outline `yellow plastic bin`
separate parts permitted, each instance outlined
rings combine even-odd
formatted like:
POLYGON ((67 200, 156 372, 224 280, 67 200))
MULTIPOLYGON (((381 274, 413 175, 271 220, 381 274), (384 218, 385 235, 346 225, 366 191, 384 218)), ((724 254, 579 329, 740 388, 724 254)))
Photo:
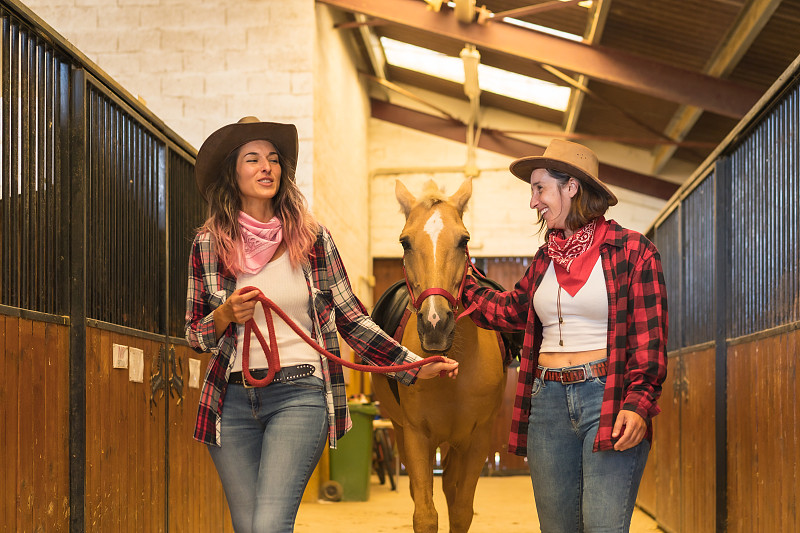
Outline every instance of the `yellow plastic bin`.
POLYGON ((352 429, 339 440, 337 449, 330 451, 330 479, 342 485, 342 501, 367 501, 369 497, 370 478, 372 463, 373 438, 372 421, 379 412, 374 404, 348 403, 353 423, 352 429))

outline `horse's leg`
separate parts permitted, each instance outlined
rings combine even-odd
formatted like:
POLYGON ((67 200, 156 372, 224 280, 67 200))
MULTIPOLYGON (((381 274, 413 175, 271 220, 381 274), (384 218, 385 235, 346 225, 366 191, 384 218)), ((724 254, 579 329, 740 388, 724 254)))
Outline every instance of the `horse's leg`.
POLYGON ((414 502, 413 527, 415 533, 436 533, 438 529, 438 515, 433 502, 433 470, 435 447, 431 445, 429 440, 419 428, 406 427, 403 435, 406 463, 405 463, 409 478, 410 492, 414 502))
POLYGON ((493 423, 493 417, 488 422, 476 427, 468 441, 456 446, 451 446, 445 462, 443 473, 443 489, 447 500, 450 526, 450 533, 464 533, 469 530, 474 514, 473 503, 477 483, 491 447, 491 431, 493 423))

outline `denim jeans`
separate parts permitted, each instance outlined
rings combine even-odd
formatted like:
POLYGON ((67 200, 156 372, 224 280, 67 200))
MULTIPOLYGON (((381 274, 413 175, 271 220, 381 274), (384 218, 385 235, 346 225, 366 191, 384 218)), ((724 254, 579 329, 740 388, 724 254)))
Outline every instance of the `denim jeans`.
POLYGON ((234 530, 238 533, 291 532, 304 490, 325 446, 328 430, 327 414, 322 379, 311 376, 284 383, 274 383, 262 388, 244 388, 242 384, 228 385, 221 420, 221 447, 207 446, 216 467, 230 508, 234 530))
POLYGON ((527 449, 535 500, 542 533, 605 533, 629 531, 633 508, 650 447, 646 439, 633 448, 620 452, 614 450, 597 452, 592 451, 598 428, 600 411, 606 377, 599 377, 580 383, 565 385, 556 381, 543 381, 537 378, 533 385, 527 449))

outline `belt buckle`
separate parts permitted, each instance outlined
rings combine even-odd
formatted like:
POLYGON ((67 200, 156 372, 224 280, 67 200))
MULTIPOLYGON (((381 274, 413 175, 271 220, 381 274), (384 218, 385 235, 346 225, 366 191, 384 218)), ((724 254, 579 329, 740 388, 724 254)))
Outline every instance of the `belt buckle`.
POLYGON ((249 389, 256 388, 254 385, 250 385, 247 380, 247 377, 243 369, 242 374, 242 384, 245 389, 249 389))
POLYGON ((580 367, 582 368, 578 368, 571 370, 567 370, 566 372, 575 372, 582 371, 582 378, 579 379, 567 380, 564 379, 565 371, 563 369, 561 372, 561 384, 570 384, 581 383, 585 382, 588 378, 588 373, 585 367, 580 367))

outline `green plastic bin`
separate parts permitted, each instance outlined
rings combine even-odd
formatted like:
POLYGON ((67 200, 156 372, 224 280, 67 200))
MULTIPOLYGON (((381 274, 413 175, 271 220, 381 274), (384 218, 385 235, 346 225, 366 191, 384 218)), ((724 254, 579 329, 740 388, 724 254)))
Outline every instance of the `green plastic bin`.
POLYGON ((374 404, 348 403, 353 425, 352 429, 338 441, 337 449, 330 451, 330 478, 342 485, 342 501, 367 501, 369 497, 369 492, 372 462, 373 438, 373 430, 372 421, 379 412, 374 404))

